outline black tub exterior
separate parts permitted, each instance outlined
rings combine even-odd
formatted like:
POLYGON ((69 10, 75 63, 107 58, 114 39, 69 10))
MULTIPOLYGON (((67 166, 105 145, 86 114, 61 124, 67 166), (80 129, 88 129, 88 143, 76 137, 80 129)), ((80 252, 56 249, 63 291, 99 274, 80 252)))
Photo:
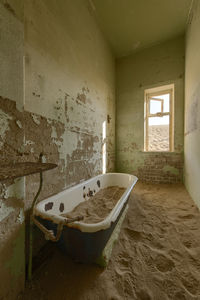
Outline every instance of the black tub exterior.
MULTIPOLYGON (((93 263, 101 256, 102 252, 106 245, 111 235, 123 212, 128 202, 128 198, 115 222, 112 222, 110 227, 104 230, 100 230, 96 232, 83 232, 78 229, 66 226, 64 226, 60 240, 57 242, 58 246, 62 251, 70 256, 74 260, 78 262, 87 263, 93 263)), ((57 230, 57 225, 50 221, 38 218, 41 223, 49 229, 54 231, 55 235, 57 230)))

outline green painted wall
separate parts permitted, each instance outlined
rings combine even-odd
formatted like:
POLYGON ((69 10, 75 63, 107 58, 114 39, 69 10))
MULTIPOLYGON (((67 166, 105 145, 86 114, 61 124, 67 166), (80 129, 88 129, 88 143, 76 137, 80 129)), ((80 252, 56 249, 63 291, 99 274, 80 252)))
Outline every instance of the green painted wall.
MULTIPOLYGON (((123 58, 117 60, 117 96, 116 135, 117 147, 116 151, 117 171, 131 173, 138 175, 142 175, 142 169, 146 164, 148 160, 155 159, 157 163, 162 154, 157 153, 153 154, 143 152, 144 148, 144 91, 145 89, 167 84, 175 83, 175 136, 174 141, 176 153, 165 154, 165 159, 164 164, 168 163, 171 166, 176 168, 178 172, 178 180, 182 179, 182 171, 183 133, 183 120, 184 98, 184 36, 165 43, 149 48, 130 56, 123 58)), ((169 169, 161 169, 163 176, 166 174, 173 175, 175 170, 169 169)))
POLYGON ((185 78, 185 184, 190 194, 200 208, 200 185, 199 181, 200 175, 200 37, 200 1, 194 0, 193 6, 190 17, 186 38, 186 55, 185 78))

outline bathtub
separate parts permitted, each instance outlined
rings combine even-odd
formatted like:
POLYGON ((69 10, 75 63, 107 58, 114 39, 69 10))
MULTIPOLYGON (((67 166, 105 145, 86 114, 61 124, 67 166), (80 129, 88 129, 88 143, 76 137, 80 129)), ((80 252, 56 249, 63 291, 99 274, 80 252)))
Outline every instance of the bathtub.
POLYGON ((37 220, 38 221, 49 230, 52 230, 56 235, 59 224, 63 223, 62 232, 58 241, 58 246, 75 260, 81 262, 95 262, 101 255, 115 227, 123 213, 127 205, 130 193, 137 181, 137 177, 133 175, 118 173, 107 173, 95 177, 63 191, 38 203, 34 209, 34 215, 37 220), (82 221, 78 221, 67 224, 67 218, 60 215, 69 212, 82 201, 86 201, 101 189, 109 186, 113 186, 115 185, 126 188, 124 193, 108 216, 101 222, 93 224, 87 224, 82 221))

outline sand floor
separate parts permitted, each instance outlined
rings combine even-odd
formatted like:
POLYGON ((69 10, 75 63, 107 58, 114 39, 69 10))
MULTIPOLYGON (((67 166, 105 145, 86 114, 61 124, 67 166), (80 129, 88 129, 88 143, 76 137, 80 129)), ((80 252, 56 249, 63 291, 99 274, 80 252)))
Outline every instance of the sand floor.
POLYGON ((160 300, 170 299, 179 300, 200 299, 200 213, 187 193, 183 185, 149 185, 138 182, 135 187, 130 199, 130 207, 121 231, 119 240, 114 247, 111 260, 106 270, 94 265, 76 264, 55 249, 40 269, 36 271, 32 285, 27 287, 24 295, 20 295, 17 299, 80 300, 117 300, 136 299, 147 300, 151 299, 160 300))

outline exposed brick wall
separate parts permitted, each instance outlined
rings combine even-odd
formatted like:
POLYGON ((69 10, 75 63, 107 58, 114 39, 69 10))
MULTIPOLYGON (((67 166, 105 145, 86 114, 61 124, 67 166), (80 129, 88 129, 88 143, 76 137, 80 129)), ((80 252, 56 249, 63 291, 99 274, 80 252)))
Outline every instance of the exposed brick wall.
POLYGON ((138 168, 138 176, 139 180, 147 182, 160 183, 171 183, 182 182, 183 180, 183 154, 181 153, 147 153, 147 157, 144 160, 144 164, 143 166, 138 168))

